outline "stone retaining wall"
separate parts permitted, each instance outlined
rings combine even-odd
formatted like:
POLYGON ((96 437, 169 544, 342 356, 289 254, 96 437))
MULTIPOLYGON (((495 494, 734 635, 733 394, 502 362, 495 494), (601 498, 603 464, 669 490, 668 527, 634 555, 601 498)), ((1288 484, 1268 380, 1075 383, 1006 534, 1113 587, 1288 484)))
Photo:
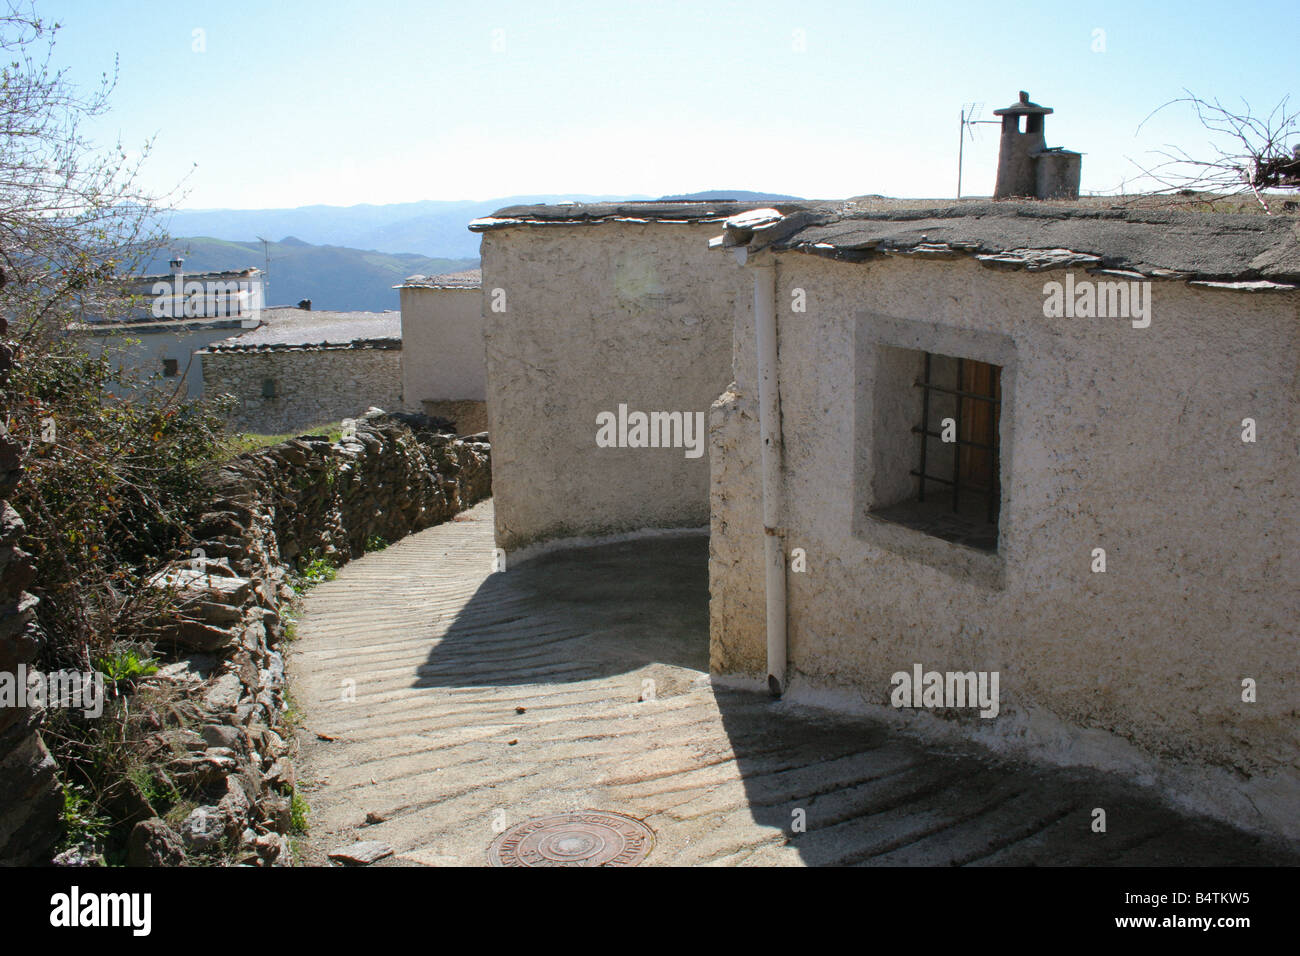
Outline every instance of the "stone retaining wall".
POLYGON ((162 669, 161 678, 184 686, 190 700, 201 700, 206 722, 196 740, 187 741, 186 770, 201 775, 206 798, 174 832, 159 818, 138 823, 130 845, 133 864, 174 864, 178 852, 195 853, 218 846, 242 863, 287 866, 294 773, 284 720, 283 608, 295 595, 288 581, 290 570, 320 556, 337 565, 362 555, 375 537, 389 542, 447 519, 490 495, 490 449, 482 435, 462 439, 440 430, 441 420, 371 410, 339 444, 307 436, 239 457, 224 467, 218 479, 210 510, 199 517, 197 549, 177 569, 155 580, 179 591, 184 616, 169 632, 175 661, 162 669))
MULTIPOLYGON (((55 765, 40 735, 41 707, 0 706, 0 864, 25 865, 44 861, 59 835, 59 814, 63 804, 55 778, 55 765)), ((25 525, 7 501, 22 476, 22 445, 0 427, 0 673, 17 674, 20 668, 34 665, 41 646, 35 619, 36 598, 26 591, 35 571, 29 556, 18 547, 25 525)), ((0 343, 0 389, 6 385, 14 362, 16 348, 11 342, 0 343)))
MULTIPOLYGON (((144 798, 136 800, 126 854, 130 865, 167 865, 224 860, 263 866, 289 866, 295 780, 290 730, 285 727, 284 608, 294 597, 290 572, 318 556, 338 565, 360 556, 376 537, 389 542, 448 519, 490 494, 490 450, 484 435, 460 438, 446 432, 443 420, 375 410, 347 423, 340 443, 308 436, 240 456, 225 465, 215 478, 211 503, 195 524, 196 547, 151 581, 176 593, 179 613, 163 623, 155 655, 163 666, 143 684, 160 686, 186 718, 180 726, 160 729, 145 741, 156 773, 165 775, 194 806, 184 819, 165 822, 144 798)), ((54 782, 54 765, 33 727, 38 716, 7 709, 0 718, 0 863, 45 862, 58 833, 59 793, 54 782)), ((5 504, 0 559, 3 628, 0 632, 0 668, 35 659, 36 645, 28 635, 33 599, 23 591, 31 572, 15 543, 22 524, 5 504)), ((103 863, 95 847, 81 847, 62 853, 54 862, 69 866, 103 863)), ((15 474, 13 448, 0 439, 0 492, 10 490, 15 474)))

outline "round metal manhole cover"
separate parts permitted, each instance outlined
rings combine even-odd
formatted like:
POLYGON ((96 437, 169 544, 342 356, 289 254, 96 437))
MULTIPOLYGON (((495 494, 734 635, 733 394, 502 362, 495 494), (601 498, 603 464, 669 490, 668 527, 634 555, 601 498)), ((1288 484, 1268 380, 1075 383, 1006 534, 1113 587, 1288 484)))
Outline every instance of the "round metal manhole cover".
POLYGON ((636 866, 647 857, 654 844, 654 832, 641 821, 624 815, 601 811, 585 811, 545 816, 525 821, 505 831, 494 840, 488 851, 489 862, 494 866, 540 867, 545 866, 636 866))

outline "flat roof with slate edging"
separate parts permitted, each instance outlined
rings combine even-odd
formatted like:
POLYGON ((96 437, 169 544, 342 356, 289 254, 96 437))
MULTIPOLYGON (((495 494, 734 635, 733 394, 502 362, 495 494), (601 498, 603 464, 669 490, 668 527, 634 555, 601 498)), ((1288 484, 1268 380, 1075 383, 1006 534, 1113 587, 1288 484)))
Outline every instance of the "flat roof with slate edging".
POLYGON ((400 312, 395 311, 377 312, 344 312, 316 311, 293 308, 273 308, 261 310, 262 326, 209 345, 207 351, 216 352, 318 348, 401 348, 400 312))
POLYGON ((467 289, 469 290, 481 288, 482 276, 480 268, 448 273, 433 276, 417 275, 410 276, 393 288, 467 289))
POLYGON ((985 201, 916 208, 857 210, 848 202, 836 210, 812 206, 788 216, 732 221, 713 245, 800 252, 857 262, 889 256, 949 259, 968 255, 988 267, 1035 271, 1070 267, 1131 273, 1153 279, 1182 279, 1251 291, 1293 289, 1300 280, 1300 235, 1296 217, 1129 208, 1102 208, 1093 204, 985 201), (1244 286, 1239 280, 1255 280, 1244 286))
POLYGON ((185 319, 146 320, 112 319, 68 323, 63 330, 70 333, 92 333, 96 335, 119 335, 165 333, 173 334, 198 331, 242 328, 245 320, 238 317, 223 318, 204 317, 185 319))
MULTIPOLYGON (((245 269, 220 271, 198 272, 182 272, 186 281, 201 281, 208 280, 215 281, 226 280, 247 279, 263 275, 263 270, 255 267, 243 268, 245 269)), ((132 284, 158 282, 169 282, 175 279, 175 272, 161 274, 120 277, 119 281, 132 284)))
POLYGON ((607 222, 697 222, 720 221, 752 209, 775 208, 784 212, 792 212, 808 207, 810 203, 798 202, 717 201, 678 201, 674 202, 630 201, 618 203, 574 203, 551 205, 526 205, 506 207, 487 217, 474 220, 467 227, 472 231, 479 232, 525 225, 568 225, 607 222))

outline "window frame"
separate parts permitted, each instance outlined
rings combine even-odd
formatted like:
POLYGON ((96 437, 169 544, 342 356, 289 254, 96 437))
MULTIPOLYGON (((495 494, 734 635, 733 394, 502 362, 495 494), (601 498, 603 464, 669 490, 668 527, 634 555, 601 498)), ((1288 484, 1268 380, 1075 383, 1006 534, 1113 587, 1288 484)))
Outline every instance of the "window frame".
POLYGON ((1010 336, 995 332, 862 311, 855 318, 853 501, 853 532, 856 539, 995 589, 1004 587, 1007 554, 1015 545, 1015 527, 1011 496, 1014 462, 1015 390, 1018 367, 1016 345, 1010 336), (916 467, 916 439, 912 431, 919 420, 921 390, 913 387, 927 353, 998 366, 1000 393, 996 464, 998 512, 996 547, 992 551, 952 541, 881 516, 880 511, 915 499, 918 480, 909 473, 916 467))

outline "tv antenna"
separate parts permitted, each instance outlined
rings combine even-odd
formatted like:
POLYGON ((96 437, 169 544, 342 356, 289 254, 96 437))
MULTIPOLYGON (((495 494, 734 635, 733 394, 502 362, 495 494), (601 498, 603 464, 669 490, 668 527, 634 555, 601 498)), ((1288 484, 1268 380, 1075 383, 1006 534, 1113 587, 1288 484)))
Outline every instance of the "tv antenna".
POLYGON ((962 172, 964 157, 964 144, 967 134, 974 140, 974 126, 983 124, 1000 125, 1000 120, 983 120, 979 118, 984 105, 981 101, 964 104, 960 116, 959 139, 959 155, 957 191, 957 199, 961 199, 962 187, 962 172))
POLYGON ((266 299, 266 291, 269 287, 269 261, 268 240, 260 236, 255 237, 263 244, 264 252, 264 266, 262 284, 264 301, 270 301, 266 299))

